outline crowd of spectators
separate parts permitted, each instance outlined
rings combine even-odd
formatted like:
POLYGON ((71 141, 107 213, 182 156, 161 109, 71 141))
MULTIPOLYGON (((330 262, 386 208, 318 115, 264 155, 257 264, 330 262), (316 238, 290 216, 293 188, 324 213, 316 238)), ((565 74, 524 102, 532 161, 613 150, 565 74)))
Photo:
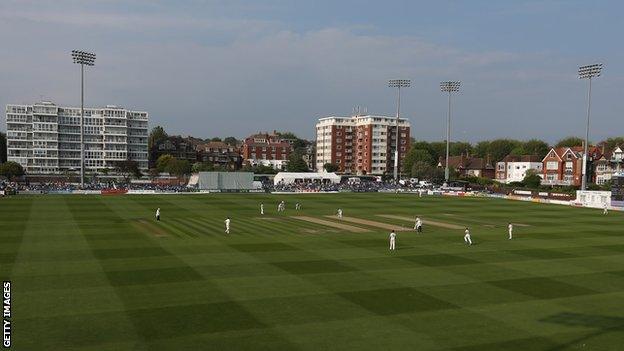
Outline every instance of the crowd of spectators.
POLYGON ((0 182, 0 190, 14 191, 17 193, 23 192, 30 193, 58 193, 75 191, 79 190, 96 191, 115 189, 138 190, 146 190, 160 192, 190 192, 197 190, 183 185, 158 184, 152 183, 139 184, 101 183, 87 183, 82 186, 77 184, 61 182, 34 182, 30 183, 4 182, 0 182))
POLYGON ((404 191, 411 190, 416 188, 412 186, 404 184, 396 184, 392 182, 363 181, 365 182, 344 182, 337 184, 326 183, 326 184, 305 182, 303 183, 298 183, 270 185, 265 185, 265 190, 269 191, 286 192, 327 192, 331 191, 338 192, 383 192, 404 191))
MULTIPOLYGON (((23 182, 19 183, 4 181, 0 183, 0 190, 4 190, 13 191, 17 193, 61 193, 82 190, 93 191, 112 190, 154 191, 157 192, 178 193, 197 192, 198 188, 184 185, 149 183, 136 183, 124 184, 111 182, 93 183, 87 183, 82 187, 76 183, 56 182, 33 182, 29 183, 23 182)), ((266 192, 392 192, 397 191, 401 192, 414 190, 416 189, 408 184, 396 184, 392 182, 362 181, 364 182, 343 182, 338 184, 310 182, 285 184, 281 183, 276 185, 269 181, 262 182, 262 190, 266 192)))

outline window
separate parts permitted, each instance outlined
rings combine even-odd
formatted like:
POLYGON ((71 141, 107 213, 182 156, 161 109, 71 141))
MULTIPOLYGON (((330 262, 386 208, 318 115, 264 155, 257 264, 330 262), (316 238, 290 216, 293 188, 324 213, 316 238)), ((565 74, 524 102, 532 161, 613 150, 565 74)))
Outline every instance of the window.
POLYGON ((566 161, 565 165, 566 169, 572 169, 573 165, 573 162, 571 161, 566 161))
POLYGON ((558 168, 558 162, 556 161, 548 161, 546 167, 547 170, 557 170, 558 168))

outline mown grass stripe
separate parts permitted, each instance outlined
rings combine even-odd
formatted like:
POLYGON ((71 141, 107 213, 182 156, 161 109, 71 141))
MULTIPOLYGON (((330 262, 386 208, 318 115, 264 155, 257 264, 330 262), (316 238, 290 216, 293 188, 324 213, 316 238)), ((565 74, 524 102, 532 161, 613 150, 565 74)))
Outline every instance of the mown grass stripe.
POLYGON ((168 221, 162 220, 157 224, 160 226, 166 229, 167 233, 173 234, 175 237, 182 238, 186 236, 186 234, 181 231, 177 228, 171 225, 168 221))
POLYGON ((173 219, 168 222, 172 225, 176 227, 183 231, 186 235, 195 238, 199 237, 200 235, 196 233, 197 229, 191 226, 186 220, 182 219, 173 219))
POLYGON ((209 232, 209 229, 193 220, 189 218, 182 220, 178 220, 179 222, 183 222, 184 225, 196 231, 197 235, 197 237, 206 236, 212 236, 212 233, 209 232))

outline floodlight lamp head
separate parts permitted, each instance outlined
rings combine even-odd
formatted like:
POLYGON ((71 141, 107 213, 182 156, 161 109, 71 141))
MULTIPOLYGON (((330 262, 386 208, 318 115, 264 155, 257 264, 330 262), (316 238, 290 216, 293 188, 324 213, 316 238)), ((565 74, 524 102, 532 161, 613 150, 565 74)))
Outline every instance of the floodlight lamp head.
POLYGON ((579 79, 590 79, 595 77, 599 77, 601 74, 603 64, 599 63, 601 64, 597 64, 587 65, 579 67, 578 72, 579 79))
POLYGON ((407 79, 392 79, 388 81, 388 86, 392 88, 410 87, 411 83, 411 80, 407 79))
POLYGON ((77 50, 72 50, 72 54, 73 62, 78 64, 90 66, 93 66, 95 61, 96 55, 93 53, 77 50))
POLYGON ((459 90, 461 83, 460 81, 444 81, 440 83, 440 85, 441 91, 446 92, 455 92, 459 91, 459 90))

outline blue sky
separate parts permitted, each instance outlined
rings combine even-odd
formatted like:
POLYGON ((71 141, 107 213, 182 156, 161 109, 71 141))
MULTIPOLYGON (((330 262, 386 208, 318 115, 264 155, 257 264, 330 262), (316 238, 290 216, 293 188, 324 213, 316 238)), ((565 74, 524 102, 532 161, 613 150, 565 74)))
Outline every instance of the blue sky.
POLYGON ((79 69, 72 64, 69 53, 73 48, 97 52, 96 66, 88 71, 86 100, 89 105, 115 104, 150 111, 151 125, 162 125, 171 133, 204 137, 233 135, 240 138, 260 130, 290 130, 304 137, 313 138, 315 119, 329 115, 349 115, 355 105, 366 107, 370 113, 393 115, 395 95, 387 86, 387 78, 411 78, 413 86, 403 92, 402 115, 411 119, 415 139, 442 140, 445 134, 446 97, 438 90, 440 80, 462 80, 462 90, 454 100, 453 139, 473 141, 503 137, 526 139, 536 137, 552 142, 568 135, 584 135, 587 84, 576 77, 577 66, 602 61, 605 74, 594 83, 591 140, 624 134, 624 51, 622 43, 624 3, 616 1, 298 1, 151 1, 5 0, 0 3, 0 104, 35 102, 42 98, 66 105, 79 105, 79 69))

